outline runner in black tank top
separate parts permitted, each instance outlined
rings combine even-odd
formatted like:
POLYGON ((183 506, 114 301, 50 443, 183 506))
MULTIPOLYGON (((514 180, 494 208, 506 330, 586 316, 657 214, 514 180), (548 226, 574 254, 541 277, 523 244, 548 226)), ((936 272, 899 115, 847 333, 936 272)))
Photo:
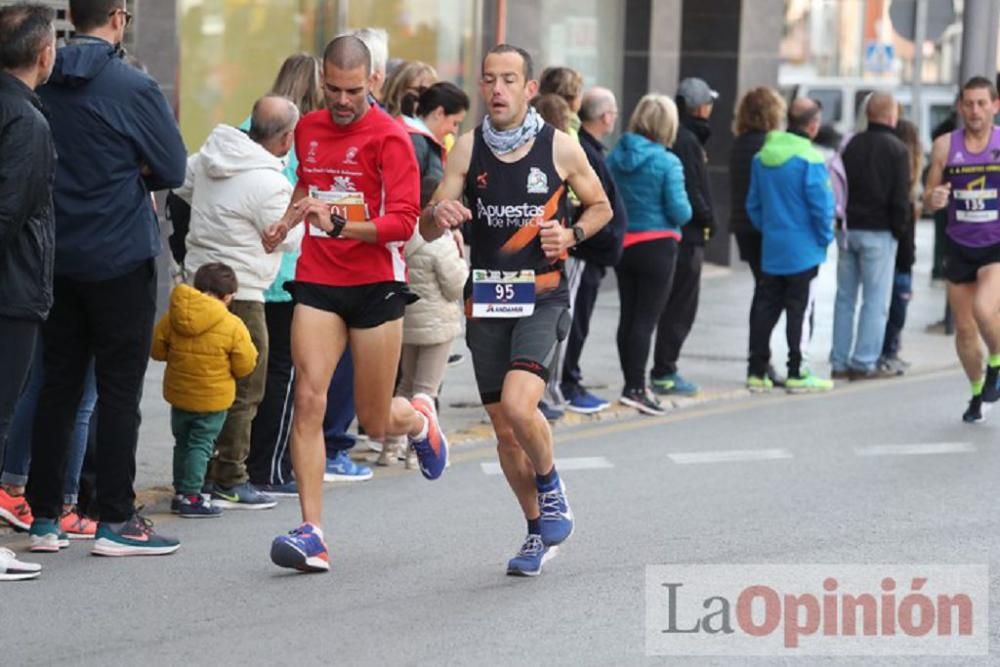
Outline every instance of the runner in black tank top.
MULTIPOLYGON (((562 271, 563 259, 551 260, 545 257, 540 240, 538 222, 542 220, 558 220, 564 227, 569 219, 567 189, 554 164, 553 155, 554 128, 546 124, 534 139, 534 144, 526 156, 513 163, 501 162, 483 140, 482 126, 475 128, 473 149, 465 182, 464 196, 473 215, 468 234, 471 268, 493 270, 534 270, 536 277, 536 304, 555 302, 568 306, 568 292, 562 271)), ((471 273, 466 295, 471 292, 471 273)))
POLYGON ((421 233, 429 242, 441 236, 444 229, 472 220, 466 238, 471 247, 472 280, 469 286, 467 339, 482 400, 497 435, 500 464, 526 518, 529 532, 518 554, 508 562, 507 574, 533 576, 540 573, 543 563, 556 554, 555 547, 570 536, 574 524, 563 483, 555 469, 551 429, 537 408, 558 340, 569 331, 568 292, 562 274, 562 259, 570 247, 597 232, 612 217, 607 198, 580 145, 570 137, 544 124, 527 102, 537 92, 529 54, 518 48, 499 44, 484 58, 481 87, 489 113, 482 126, 461 136, 450 153, 443 180, 421 216, 421 233), (566 188, 576 192, 585 210, 573 228, 567 228, 566 188))

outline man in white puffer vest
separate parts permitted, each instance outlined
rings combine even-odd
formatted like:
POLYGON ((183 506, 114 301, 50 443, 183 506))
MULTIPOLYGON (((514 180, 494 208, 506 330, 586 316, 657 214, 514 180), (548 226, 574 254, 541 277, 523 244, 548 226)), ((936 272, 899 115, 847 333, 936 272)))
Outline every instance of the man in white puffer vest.
MULTIPOLYGON (((256 370, 237 383, 237 396, 216 443, 216 450, 206 475, 206 486, 211 488, 213 504, 230 509, 268 509, 277 502, 256 490, 249 482, 246 466, 250 445, 251 425, 265 389, 268 348, 263 293, 276 278, 280 265, 280 253, 270 254, 265 251, 261 237, 262 230, 282 220, 291 199, 292 187, 284 174, 283 159, 291 148, 299 113, 294 104, 283 97, 265 96, 255 103, 248 133, 227 125, 219 125, 212 132, 199 152, 189 157, 184 185, 174 193, 190 204, 192 209, 183 270, 187 277, 193 276, 200 266, 213 262, 221 262, 233 268, 240 287, 230 308, 247 326, 259 354, 256 370)), ((301 227, 296 237, 290 234, 279 250, 295 250, 301 239, 301 227)))

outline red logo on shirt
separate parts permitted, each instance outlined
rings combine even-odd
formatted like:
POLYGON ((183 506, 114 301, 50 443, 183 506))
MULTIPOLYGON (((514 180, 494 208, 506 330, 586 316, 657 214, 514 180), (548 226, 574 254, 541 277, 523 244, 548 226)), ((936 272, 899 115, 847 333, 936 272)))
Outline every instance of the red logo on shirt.
POLYGON ((477 185, 478 189, 485 189, 489 186, 487 185, 488 173, 486 172, 482 172, 476 177, 477 185))

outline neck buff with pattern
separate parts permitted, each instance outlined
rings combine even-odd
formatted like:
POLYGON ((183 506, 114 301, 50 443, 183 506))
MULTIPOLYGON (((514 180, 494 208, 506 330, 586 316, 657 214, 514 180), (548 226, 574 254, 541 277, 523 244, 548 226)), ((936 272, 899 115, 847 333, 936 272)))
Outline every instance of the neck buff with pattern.
POLYGON ((495 155, 503 155, 513 152, 534 138, 544 125, 544 121, 533 106, 529 106, 523 122, 518 126, 505 130, 496 130, 492 125, 487 115, 483 120, 483 137, 486 143, 495 155))

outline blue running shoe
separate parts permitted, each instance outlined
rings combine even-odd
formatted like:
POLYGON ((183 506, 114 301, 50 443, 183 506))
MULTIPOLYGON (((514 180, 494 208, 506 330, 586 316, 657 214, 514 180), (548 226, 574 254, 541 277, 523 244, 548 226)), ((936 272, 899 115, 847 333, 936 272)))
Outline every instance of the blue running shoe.
POLYGON ((538 403, 538 408, 548 422, 553 423, 564 417, 565 411, 557 407, 550 405, 544 401, 538 403))
POLYGON ((554 546, 562 543, 572 535, 574 528, 573 514, 566 496, 564 483, 560 479, 558 488, 546 492, 538 491, 538 502, 540 510, 541 535, 543 543, 547 546, 554 546))
POLYGON ((198 494, 182 495, 178 504, 178 513, 181 518, 197 519, 204 518, 215 518, 220 517, 223 513, 222 508, 216 506, 204 498, 199 492, 198 494))
POLYGON ((651 378, 651 383, 654 393, 661 395, 695 396, 699 390, 698 385, 685 379, 678 372, 661 377, 655 377, 651 378))
POLYGON ((578 414, 591 414, 599 412, 609 407, 609 402, 596 396, 585 390, 581 390, 570 399, 567 405, 567 409, 578 414))
POLYGON ((324 481, 329 482, 346 482, 367 481, 373 477, 373 473, 370 467, 355 462, 351 459, 347 450, 339 450, 333 459, 327 459, 324 475, 324 481))
POLYGON ((246 482, 227 488, 215 483, 211 496, 211 503, 219 508, 228 509, 264 510, 273 508, 277 505, 277 501, 256 489, 251 483, 246 482))
POLYGON ((178 540, 154 533, 152 521, 135 512, 130 519, 117 527, 104 522, 99 523, 97 531, 95 544, 91 552, 93 555, 119 557, 130 556, 168 555, 178 551, 180 544, 178 540))
POLYGON ((558 547, 545 545, 540 535, 529 533, 517 555, 508 562, 507 571, 508 576, 523 576, 530 577, 539 575, 543 565, 557 554, 558 547))
POLYGON ((328 549, 324 541, 315 531, 314 527, 306 522, 289 533, 275 538, 272 543, 270 555, 273 563, 281 567, 297 570, 303 572, 326 572, 330 570, 328 549))
POLYGON ((441 430, 433 399, 425 394, 416 394, 411 401, 413 408, 425 416, 427 423, 427 436, 420 441, 411 441, 411 446, 417 455, 420 471, 427 480, 434 480, 440 477, 447 465, 448 451, 447 440, 443 431, 441 430))

